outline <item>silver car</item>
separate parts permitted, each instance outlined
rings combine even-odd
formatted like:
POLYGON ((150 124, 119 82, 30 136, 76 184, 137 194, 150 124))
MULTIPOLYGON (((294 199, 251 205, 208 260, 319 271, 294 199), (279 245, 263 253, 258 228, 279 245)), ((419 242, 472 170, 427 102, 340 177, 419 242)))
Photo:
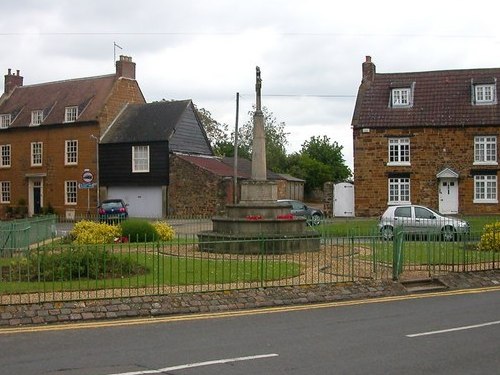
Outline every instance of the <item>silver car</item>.
POLYGON ((406 233, 427 234, 432 234, 440 233, 444 241, 451 241, 455 239, 458 234, 465 234, 470 232, 470 226, 468 222, 455 218, 445 216, 427 207, 416 205, 397 205, 388 207, 380 219, 378 226, 380 232, 383 238, 388 240, 393 238, 393 232, 396 227, 401 227, 406 233))

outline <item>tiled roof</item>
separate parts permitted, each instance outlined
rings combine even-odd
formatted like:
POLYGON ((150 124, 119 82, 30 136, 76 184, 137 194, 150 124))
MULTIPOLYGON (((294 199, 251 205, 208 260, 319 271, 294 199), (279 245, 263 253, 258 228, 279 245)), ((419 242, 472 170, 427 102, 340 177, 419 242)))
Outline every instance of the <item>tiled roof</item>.
POLYGON ((500 80, 500 68, 492 69, 477 69, 385 74, 376 73, 373 82, 363 83, 360 87, 352 123, 354 128, 400 127, 439 126, 461 126, 500 125, 500 104, 484 105, 474 105, 472 101, 473 89, 473 83, 496 83, 497 96, 500 94, 500 88, 497 81, 500 80), (390 89, 396 87, 409 87, 413 85, 414 89, 413 96, 413 105, 408 108, 390 108, 390 89))
MULTIPOLYGON (((233 177, 233 168, 226 164, 218 157, 204 157, 189 155, 180 155, 179 153, 178 157, 190 163, 206 170, 218 176, 223 177, 233 177)), ((248 176, 245 176, 238 173, 238 178, 248 178, 248 176)))
POLYGON ((101 139, 101 143, 129 143, 163 141, 169 141, 169 151, 190 154, 213 155, 212 150, 204 129, 195 112, 194 106, 191 100, 183 100, 179 101, 167 101, 139 104, 129 104, 111 125, 101 139))
POLYGON ((76 79, 39 84, 22 86, 14 89, 10 96, 6 97, 0 105, 0 114, 11 114, 12 120, 11 127, 22 127, 29 126, 31 122, 31 112, 35 110, 43 110, 44 116, 44 122, 39 126, 64 123, 65 107, 72 106, 78 106, 79 112, 78 122, 96 121, 100 111, 111 90, 116 78, 115 74, 102 76, 76 79))
POLYGON ((167 141, 169 140, 185 110, 190 103, 190 100, 182 101, 167 101, 142 104, 129 104, 113 123, 103 137, 102 143, 144 142, 157 140, 160 141, 167 141))
MULTIPOLYGON (((178 157, 211 172, 212 173, 221 177, 232 177, 234 174, 233 165, 234 158, 230 157, 204 157, 189 155, 180 155, 179 153, 178 157)), ((245 179, 251 179, 251 161, 243 158, 238 158, 238 178, 245 179)), ((279 175, 268 170, 267 173, 268 180, 280 180, 284 179, 279 175)))

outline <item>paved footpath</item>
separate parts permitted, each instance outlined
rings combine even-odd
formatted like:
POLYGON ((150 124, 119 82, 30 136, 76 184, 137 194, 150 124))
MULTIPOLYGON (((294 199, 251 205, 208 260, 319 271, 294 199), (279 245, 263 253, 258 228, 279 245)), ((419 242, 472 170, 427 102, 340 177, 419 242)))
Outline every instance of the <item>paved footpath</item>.
MULTIPOLYGON (((405 295, 415 292, 401 283, 388 280, 370 281, 335 284, 325 284, 289 287, 258 288, 254 289, 152 296, 78 301, 70 302, 51 302, 35 304, 0 305, 0 330, 7 327, 46 324, 91 321, 110 319, 157 316, 192 313, 217 312, 224 311, 328 302, 405 295)), ((500 286, 500 270, 463 273, 452 273, 439 277, 439 284, 447 290, 454 290, 500 286)))

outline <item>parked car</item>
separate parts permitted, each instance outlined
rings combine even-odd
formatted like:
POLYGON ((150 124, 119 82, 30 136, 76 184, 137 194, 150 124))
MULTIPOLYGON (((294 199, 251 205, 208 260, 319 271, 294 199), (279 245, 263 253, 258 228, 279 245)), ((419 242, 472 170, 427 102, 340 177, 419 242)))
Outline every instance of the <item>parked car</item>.
POLYGON ((128 218, 128 213, 127 204, 121 199, 107 199, 102 201, 98 208, 99 221, 104 222, 112 222, 124 220, 128 218))
POLYGON ((286 199, 277 200, 279 204, 287 205, 291 205, 291 213, 295 216, 301 217, 305 217, 308 225, 316 226, 320 224, 324 216, 323 212, 319 209, 309 207, 302 202, 297 200, 286 199))
POLYGON ((470 232, 470 226, 468 222, 460 219, 445 216, 427 207, 416 205, 396 205, 388 207, 381 217, 378 226, 380 232, 383 238, 388 240, 393 238, 393 232, 396 227, 402 227, 405 232, 415 234, 435 234, 437 233, 442 235, 443 240, 450 241, 455 239, 458 234, 465 234, 470 232))

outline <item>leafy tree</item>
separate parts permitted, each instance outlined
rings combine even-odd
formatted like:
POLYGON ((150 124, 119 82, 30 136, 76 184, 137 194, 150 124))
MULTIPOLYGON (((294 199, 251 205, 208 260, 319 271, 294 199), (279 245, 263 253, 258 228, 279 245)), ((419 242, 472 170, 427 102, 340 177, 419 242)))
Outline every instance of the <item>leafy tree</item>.
MULTIPOLYGON (((266 140, 266 154, 267 168, 275 172, 286 172, 286 162, 287 156, 286 152, 287 138, 288 133, 285 132, 285 122, 278 122, 273 113, 268 110, 267 107, 263 107, 262 111, 264 116, 264 125, 266 140)), ((253 134, 253 119, 254 111, 249 111, 250 118, 239 130, 239 146, 244 150, 248 150, 251 158, 253 134)))
POLYGON ((335 141, 331 143, 330 138, 324 135, 323 137, 317 136, 312 136, 309 141, 304 142, 302 145, 301 153, 309 156, 309 157, 322 163, 329 168, 329 174, 328 179, 323 182, 330 181, 336 182, 343 181, 351 177, 352 173, 345 163, 342 153, 343 146, 340 145, 335 141))
POLYGON ((312 192, 314 189, 321 188, 325 182, 329 181, 330 174, 331 172, 329 167, 323 163, 311 157, 305 153, 294 153, 288 157, 287 163, 288 165, 287 172, 294 176, 305 180, 304 190, 306 194, 312 192))
POLYGON ((207 110, 203 108, 199 108, 195 106, 195 109, 199 118, 203 125, 208 138, 213 149, 217 155, 220 148, 224 149, 223 146, 231 143, 228 134, 228 125, 220 123, 213 118, 211 113, 207 110))

